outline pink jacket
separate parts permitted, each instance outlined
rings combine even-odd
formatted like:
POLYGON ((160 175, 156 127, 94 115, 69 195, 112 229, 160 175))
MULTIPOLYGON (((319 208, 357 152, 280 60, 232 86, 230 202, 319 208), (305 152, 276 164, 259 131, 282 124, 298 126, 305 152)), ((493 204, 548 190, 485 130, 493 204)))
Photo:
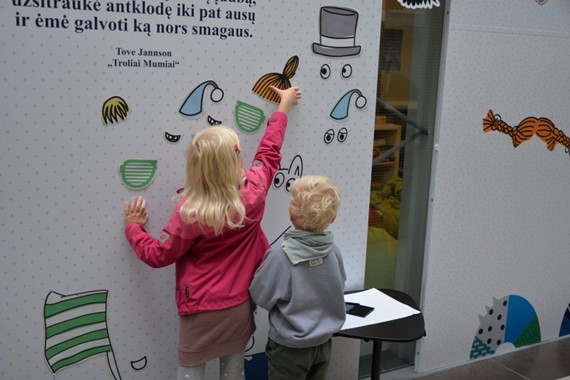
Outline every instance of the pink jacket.
POLYGON ((259 144, 252 166, 249 170, 245 170, 246 180, 241 189, 241 194, 246 210, 246 217, 243 227, 238 229, 225 229, 219 237, 195 224, 186 224, 181 219, 178 213, 184 199, 177 204, 168 222, 157 239, 148 234, 140 224, 132 223, 126 227, 125 234, 138 257, 152 268, 164 267, 176 262, 176 300, 179 315, 191 314, 228 308, 242 303, 249 298, 248 290, 255 271, 260 264, 265 253, 270 246, 260 224, 264 213, 266 198, 281 159, 280 152, 287 124, 287 114, 276 111, 268 121, 265 133, 259 144))

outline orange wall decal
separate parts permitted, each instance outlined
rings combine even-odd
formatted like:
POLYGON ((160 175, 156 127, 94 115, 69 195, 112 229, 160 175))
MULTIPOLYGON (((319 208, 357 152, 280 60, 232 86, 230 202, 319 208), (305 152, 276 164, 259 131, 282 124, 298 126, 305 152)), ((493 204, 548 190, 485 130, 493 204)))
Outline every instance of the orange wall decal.
POLYGON ((493 110, 489 110, 486 117, 483 120, 483 131, 486 133, 492 131, 497 131, 509 135, 512 139, 513 145, 515 148, 524 142, 529 140, 536 134, 542 141, 546 143, 548 150, 553 151, 557 144, 562 144, 565 148, 565 152, 570 154, 570 138, 565 135, 564 132, 557 128, 550 119, 543 117, 538 118, 534 117, 526 117, 516 126, 510 126, 502 120, 499 114, 495 114, 493 110))

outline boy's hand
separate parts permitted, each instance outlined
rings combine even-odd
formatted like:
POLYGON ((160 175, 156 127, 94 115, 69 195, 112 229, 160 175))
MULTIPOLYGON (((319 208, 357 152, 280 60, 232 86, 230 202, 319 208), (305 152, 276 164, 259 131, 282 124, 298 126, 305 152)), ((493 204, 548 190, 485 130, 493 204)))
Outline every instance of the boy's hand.
POLYGON ((277 111, 287 113, 292 106, 296 105, 302 96, 302 91, 298 86, 294 86, 284 90, 282 90, 274 86, 268 86, 272 91, 279 95, 280 99, 279 107, 277 111))
POLYGON ((140 196, 134 197, 129 201, 125 202, 124 207, 124 221, 125 227, 132 223, 137 223, 143 226, 147 223, 149 217, 148 213, 146 209, 146 203, 145 199, 140 196))

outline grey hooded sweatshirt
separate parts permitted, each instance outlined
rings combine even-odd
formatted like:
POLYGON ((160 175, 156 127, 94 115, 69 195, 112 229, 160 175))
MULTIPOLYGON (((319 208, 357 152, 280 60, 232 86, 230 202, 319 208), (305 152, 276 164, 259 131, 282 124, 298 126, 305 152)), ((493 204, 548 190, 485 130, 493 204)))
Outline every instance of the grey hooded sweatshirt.
POLYGON ((285 234, 284 241, 280 247, 272 247, 265 255, 263 262, 256 272, 250 287, 250 293, 254 303, 269 311, 269 338, 279 344, 290 348, 304 348, 313 347, 326 342, 332 335, 340 330, 346 318, 344 302, 344 287, 346 276, 340 250, 333 244, 333 236, 331 232, 315 233, 299 230, 291 230, 285 234))

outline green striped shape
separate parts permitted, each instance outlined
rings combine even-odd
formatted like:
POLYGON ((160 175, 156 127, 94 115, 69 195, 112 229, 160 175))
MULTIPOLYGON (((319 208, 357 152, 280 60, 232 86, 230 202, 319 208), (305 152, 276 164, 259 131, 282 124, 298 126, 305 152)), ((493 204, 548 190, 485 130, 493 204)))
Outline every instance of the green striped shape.
POLYGON ((46 326, 46 338, 50 338, 62 333, 75 329, 79 327, 87 326, 93 324, 102 322, 106 322, 106 315, 105 311, 100 313, 96 313, 84 315, 79 317, 70 319, 51 326, 46 326))
POLYGON ((106 329, 101 329, 103 330, 98 330, 84 334, 55 345, 48 349, 46 349, 46 356, 49 360, 56 355, 61 353, 65 351, 78 345, 102 339, 108 338, 108 333, 106 329))
POLYGON ((107 299, 107 293, 97 293, 95 294, 90 294, 67 300, 60 301, 56 304, 46 304, 44 310, 44 314, 45 318, 48 318, 59 313, 80 307, 89 304, 100 303, 105 304, 107 299))
POLYGON ((145 188, 153 181, 157 168, 157 160, 129 159, 122 163, 119 168, 123 184, 130 189, 136 190, 145 188))
POLYGON ((112 353, 106 321, 106 309, 107 291, 103 290, 65 296, 51 291, 46 298, 44 309, 44 317, 46 329, 45 356, 53 374, 63 368, 102 353, 112 353))
POLYGON ((54 374, 59 370, 65 367, 75 364, 92 356, 107 352, 113 351, 110 345, 105 346, 101 346, 97 347, 87 350, 65 359, 59 361, 52 366, 51 367, 54 374))
POLYGON ((261 109, 246 103, 239 101, 238 100, 235 109, 235 115, 236 123, 239 129, 245 133, 251 134, 257 132, 263 124, 265 120, 265 116, 263 111, 261 109))

